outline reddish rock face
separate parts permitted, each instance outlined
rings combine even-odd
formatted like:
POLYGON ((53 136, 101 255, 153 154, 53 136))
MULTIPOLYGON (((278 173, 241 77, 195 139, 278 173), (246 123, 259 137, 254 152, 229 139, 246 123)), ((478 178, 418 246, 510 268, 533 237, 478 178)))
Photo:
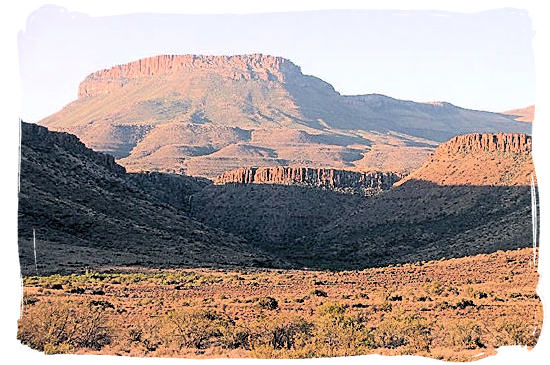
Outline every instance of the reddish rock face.
POLYGON ((228 56, 175 55, 164 55, 147 58, 95 72, 87 77, 79 86, 78 98, 104 94, 114 90, 122 88, 133 79, 167 74, 186 73, 216 72, 220 76, 235 80, 258 80, 284 82, 287 76, 300 73, 300 68, 287 59, 268 55, 256 54, 228 56))
POLYGON ((493 134, 486 133, 482 134, 468 134, 455 137, 440 146, 436 149, 435 154, 444 153, 471 152, 480 152, 521 153, 525 153, 530 154, 532 149, 530 136, 524 134, 514 133, 499 133, 493 134))
POLYGON ((219 185, 232 183, 243 184, 264 184, 293 185, 315 187, 350 193, 361 193, 369 195, 380 191, 389 189, 393 184, 402 178, 402 175, 391 172, 382 172, 378 171, 370 172, 360 172, 327 168, 315 168, 288 166, 278 166, 276 167, 245 167, 225 172, 214 179, 214 183, 219 185))
POLYGON ((457 136, 440 145, 422 167, 412 173, 395 185, 403 185, 412 180, 425 180, 441 185, 480 185, 507 186, 530 185, 532 179, 536 181, 532 157, 532 138, 526 134, 512 133, 485 133, 481 134, 469 134, 457 136))

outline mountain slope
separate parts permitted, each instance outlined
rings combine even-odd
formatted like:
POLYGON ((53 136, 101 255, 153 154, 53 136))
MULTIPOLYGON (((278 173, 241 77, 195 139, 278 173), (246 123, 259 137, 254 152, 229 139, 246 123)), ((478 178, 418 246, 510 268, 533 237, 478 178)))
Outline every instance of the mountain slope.
POLYGON ((38 271, 42 274, 78 270, 88 267, 119 265, 132 265, 164 267, 180 266, 222 266, 233 265, 250 266, 264 263, 269 259, 266 255, 254 252, 242 239, 206 226, 186 216, 183 212, 187 207, 190 195, 204 188, 207 182, 183 176, 152 174, 135 175, 126 173, 123 167, 116 164, 112 156, 95 152, 87 148, 74 136, 65 133, 51 132, 37 125, 22 123, 19 206, 18 223, 21 265, 23 274, 35 273, 33 246, 33 229, 36 235, 38 271), (177 194, 169 193, 177 188, 177 194))
POLYGON ((516 121, 528 122, 532 122, 534 119, 535 109, 535 105, 532 105, 527 107, 516 109, 510 110, 503 112, 503 114, 514 116, 516 121))
POLYGON ((458 134, 473 132, 530 132, 530 126, 513 120, 513 116, 463 109, 447 103, 418 103, 400 100, 377 94, 352 96, 342 96, 329 84, 315 77, 302 74, 301 69, 290 61, 280 57, 253 54, 237 56, 159 56, 135 61, 91 74, 80 85, 78 99, 39 123, 52 129, 76 134, 90 149, 111 153, 130 171, 167 171, 184 172, 191 175, 213 177, 227 170, 245 166, 268 166, 291 165, 353 169, 375 169, 410 171, 419 166, 438 143, 458 134))

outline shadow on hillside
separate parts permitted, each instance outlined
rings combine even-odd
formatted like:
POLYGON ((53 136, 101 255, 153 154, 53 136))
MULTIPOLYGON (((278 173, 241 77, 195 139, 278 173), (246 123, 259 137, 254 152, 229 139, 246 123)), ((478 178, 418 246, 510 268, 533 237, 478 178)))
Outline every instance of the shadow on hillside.
POLYGON ((350 196, 317 189, 268 185, 239 185, 209 186, 194 196, 192 216, 208 225, 243 237, 253 246, 279 257, 295 268, 342 270, 473 255, 533 246, 532 231, 531 186, 482 186, 460 185, 444 186, 425 181, 411 180, 401 186, 373 197, 350 196))
MULTIPOLYGON (((179 212, 171 223, 162 217, 185 242, 198 234, 178 227, 172 223, 180 224, 189 217, 224 232, 209 244, 216 246, 228 233, 242 238, 243 253, 254 252, 268 259, 244 258, 235 261, 235 256, 201 262, 188 261, 190 246, 178 247, 178 241, 165 245, 167 238, 160 227, 170 227, 153 216, 148 224, 153 230, 141 225, 130 224, 88 216, 81 210, 59 210, 54 221, 50 219, 25 221, 32 218, 20 214, 20 257, 22 273, 27 276, 35 273, 30 226, 36 229, 40 240, 39 255, 47 265, 40 269, 41 274, 79 272, 88 267, 153 267, 157 268, 192 267, 233 267, 237 266, 337 270, 346 270, 473 255, 532 246, 531 188, 527 186, 441 186, 423 181, 414 180, 376 196, 366 197, 303 187, 268 185, 206 185, 183 204, 158 192, 156 196, 168 206, 172 204, 179 212), (54 238, 48 242, 45 237, 54 238)), ((117 212, 117 220, 130 215, 138 222, 132 207, 133 201, 122 204, 114 202, 106 208, 117 212)), ((155 175, 147 179, 146 190, 153 190, 155 181, 164 182, 171 177, 155 175)), ((19 208, 37 211, 41 204, 36 198, 19 208)), ((43 208, 42 216, 46 217, 54 211, 51 204, 43 208)), ((105 197, 101 204, 109 204, 111 198, 105 197)), ((140 211, 139 216, 146 216, 148 212, 140 211)), ((211 254, 206 251, 199 257, 211 254)))

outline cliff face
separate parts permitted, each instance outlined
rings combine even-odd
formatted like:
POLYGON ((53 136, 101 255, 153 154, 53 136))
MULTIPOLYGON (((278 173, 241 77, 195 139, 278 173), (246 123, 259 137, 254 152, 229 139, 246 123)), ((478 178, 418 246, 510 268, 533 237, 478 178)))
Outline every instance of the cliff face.
POLYGON ((314 187, 349 193, 360 193, 368 195, 384 190, 388 190, 395 182, 401 179, 401 175, 390 172, 359 172, 326 168, 316 168, 285 166, 278 166, 276 167, 251 167, 241 168, 225 172, 214 179, 214 183, 220 185, 232 183, 241 184, 261 184, 292 185, 314 187))
POLYGON ((79 86, 78 98, 104 94, 123 87, 134 79, 146 77, 174 74, 197 73, 209 73, 214 72, 222 77, 234 80, 256 80, 285 82, 288 75, 300 74, 300 68, 287 59, 268 55, 256 54, 248 55, 226 56, 182 55, 165 55, 147 58, 95 72, 87 77, 79 86))
POLYGON ((532 141, 530 136, 517 133, 486 133, 482 134, 470 134, 457 136, 439 146, 422 167, 412 173, 396 185, 402 185, 411 180, 425 180, 441 185, 494 185, 507 186, 530 185, 531 177, 535 178, 532 156, 532 141))
POLYGON ((487 133, 483 134, 470 134, 457 136, 439 146, 436 150, 434 154, 447 154, 475 152, 515 153, 518 154, 530 154, 532 149, 531 141, 531 137, 525 134, 513 133, 502 133, 490 134, 487 133))

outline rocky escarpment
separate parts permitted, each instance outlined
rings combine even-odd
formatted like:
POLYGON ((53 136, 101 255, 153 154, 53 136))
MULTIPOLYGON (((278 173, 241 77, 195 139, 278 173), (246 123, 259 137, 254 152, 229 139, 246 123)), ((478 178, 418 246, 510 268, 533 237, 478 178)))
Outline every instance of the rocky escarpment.
POLYGON ((214 183, 219 185, 232 183, 241 184, 259 184, 292 185, 313 187, 348 193, 361 193, 366 195, 370 195, 384 190, 388 190, 393 184, 402 178, 402 175, 390 172, 372 171, 374 172, 361 172, 344 170, 340 170, 329 168, 316 168, 285 166, 278 166, 276 167, 246 167, 224 172, 214 179, 214 183))
POLYGON ((400 181, 395 185, 402 185, 411 180, 420 180, 429 181, 441 185, 497 185, 504 186, 531 185, 531 179, 535 179, 534 168, 532 158, 532 140, 530 135, 515 133, 484 133, 457 136, 440 145, 422 167, 412 173, 404 179, 400 181))
POLYGON ((236 80, 258 80, 284 82, 288 75, 301 73, 300 68, 287 59, 268 55, 256 54, 225 56, 186 55, 163 55, 142 59, 92 73, 80 84, 78 96, 83 97, 103 94, 123 87, 132 80, 150 76, 181 73, 204 73, 215 72, 221 76, 236 80))
POLYGON ((493 134, 487 133, 480 134, 476 133, 457 136, 442 144, 436 149, 435 154, 440 154, 478 152, 486 152, 526 154, 530 154, 532 149, 531 136, 525 134, 513 133, 497 133, 493 134))

